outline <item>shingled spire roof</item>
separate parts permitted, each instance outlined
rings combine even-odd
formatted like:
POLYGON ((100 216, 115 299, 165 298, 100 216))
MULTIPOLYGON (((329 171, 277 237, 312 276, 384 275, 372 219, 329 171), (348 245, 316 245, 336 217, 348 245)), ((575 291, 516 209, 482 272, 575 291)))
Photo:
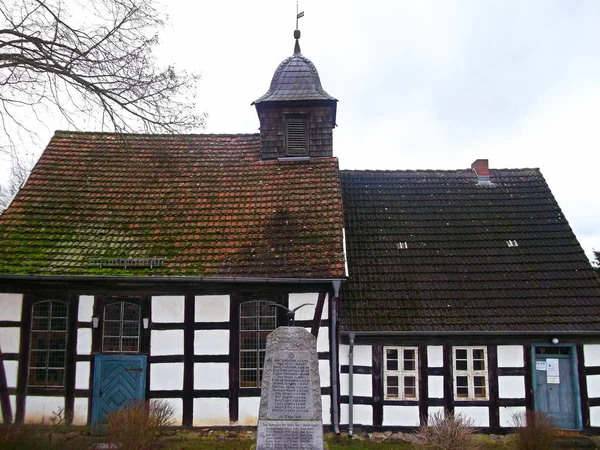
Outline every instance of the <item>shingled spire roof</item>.
POLYGON ((259 104, 265 102, 287 101, 310 100, 321 100, 338 101, 322 88, 318 72, 314 64, 307 58, 301 54, 299 45, 300 31, 296 29, 294 35, 296 39, 294 54, 283 61, 276 70, 267 93, 255 101, 253 105, 259 104))

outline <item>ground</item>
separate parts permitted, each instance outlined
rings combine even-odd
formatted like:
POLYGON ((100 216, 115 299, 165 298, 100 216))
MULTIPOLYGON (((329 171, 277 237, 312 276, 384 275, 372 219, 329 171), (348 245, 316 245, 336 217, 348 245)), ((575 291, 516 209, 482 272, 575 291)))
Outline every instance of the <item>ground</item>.
MULTIPOLYGON (((0 450, 53 450, 58 449, 81 450, 93 448, 93 444, 107 441, 105 437, 90 436, 86 428, 52 430, 48 427, 20 427, 0 426, 0 450)), ((173 430, 166 433, 156 450, 248 450, 255 444, 254 432, 214 431, 205 430, 173 430)), ((415 449, 410 443, 400 439, 402 435, 391 435, 386 436, 382 433, 375 433, 365 438, 361 437, 350 439, 345 435, 337 436, 329 434, 326 438, 328 450, 402 450, 415 449)), ((559 449, 576 448, 600 448, 600 437, 594 436, 590 437, 574 435, 572 436, 560 436, 555 448, 559 449)), ((513 436, 506 436, 477 435, 481 450, 510 449, 513 436)))

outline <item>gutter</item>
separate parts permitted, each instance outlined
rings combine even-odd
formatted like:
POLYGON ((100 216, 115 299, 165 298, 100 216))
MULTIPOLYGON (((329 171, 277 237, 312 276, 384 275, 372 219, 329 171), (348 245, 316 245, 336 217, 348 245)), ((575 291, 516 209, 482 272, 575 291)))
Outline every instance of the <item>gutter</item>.
POLYGON ((339 414, 338 391, 338 374, 339 370, 338 363, 337 323, 337 301, 339 294, 341 283, 340 279, 332 282, 334 290, 334 295, 332 301, 332 320, 331 347, 332 351, 331 354, 332 380, 332 402, 333 424, 334 431, 336 435, 340 435, 339 424, 339 414))
POLYGON ((232 283, 295 283, 299 284, 320 283, 341 283, 342 279, 334 278, 330 279, 326 278, 281 278, 259 277, 206 277, 202 276, 198 277, 194 276, 189 277, 183 276, 178 277, 172 276, 102 276, 80 275, 0 275, 0 280, 27 281, 133 281, 168 281, 191 282, 209 282, 232 283))
POLYGON ((355 334, 351 332, 349 335, 349 352, 348 356, 349 364, 349 422, 348 435, 351 439, 353 435, 353 355, 355 334))
POLYGON ((511 330, 507 331, 500 330, 496 331, 467 331, 462 330, 458 331, 374 331, 361 332, 347 331, 341 331, 340 334, 349 337, 352 335, 359 337, 382 336, 424 336, 428 335, 441 336, 451 336, 456 335, 460 336, 469 335, 499 335, 503 336, 510 335, 516 335, 520 336, 527 335, 546 335, 556 333, 572 335, 581 335, 600 334, 600 330, 551 330, 541 331, 537 330, 531 331, 526 330, 518 331, 511 330))

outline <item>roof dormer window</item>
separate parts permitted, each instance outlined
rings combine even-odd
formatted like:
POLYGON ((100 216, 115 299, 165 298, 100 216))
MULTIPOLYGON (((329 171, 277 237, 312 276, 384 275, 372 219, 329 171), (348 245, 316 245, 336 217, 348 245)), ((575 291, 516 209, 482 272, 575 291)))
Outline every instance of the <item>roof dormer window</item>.
POLYGON ((285 157, 305 157, 309 156, 308 137, 309 132, 308 119, 308 115, 290 115, 285 117, 285 157))

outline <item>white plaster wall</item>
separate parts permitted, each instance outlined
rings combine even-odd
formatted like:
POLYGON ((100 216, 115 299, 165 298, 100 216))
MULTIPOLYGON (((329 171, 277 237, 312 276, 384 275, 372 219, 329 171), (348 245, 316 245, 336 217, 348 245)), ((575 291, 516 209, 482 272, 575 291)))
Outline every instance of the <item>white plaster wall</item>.
POLYGON ((79 295, 78 316, 78 321, 85 322, 92 322, 94 300, 94 296, 79 295))
POLYGON ((90 362, 76 362, 76 368, 75 389, 89 389, 90 367, 90 362))
POLYGON ((201 390, 229 389, 229 365, 226 363, 194 363, 194 389, 201 390))
POLYGON ((165 403, 169 405, 173 408, 173 421, 172 426, 182 426, 183 410, 183 400, 174 398, 157 398, 152 401, 160 401, 165 403))
POLYGON ((208 426, 229 425, 229 400, 226 398, 195 398, 193 401, 193 426, 208 426))
MULTIPOLYGON (((372 406, 368 405, 358 405, 354 404, 353 407, 353 424, 372 425, 372 406)), ((349 404, 340 404, 340 424, 349 424, 349 404)))
POLYGON ((17 384, 18 365, 18 361, 3 361, 6 377, 7 387, 11 387, 15 388, 17 384))
POLYGON ((184 322, 184 316, 185 296, 152 296, 152 305, 151 312, 152 322, 167 322, 171 323, 184 322))
POLYGON ((259 411, 260 397, 240 397, 238 404, 238 425, 256 426, 257 420, 259 411))
POLYGON ((443 346, 427 346, 427 361, 428 367, 443 367, 443 346))
POLYGON ((514 415, 524 415, 526 412, 526 407, 522 406, 517 407, 500 407, 499 410, 500 427, 514 427, 514 415))
MULTIPOLYGON (((372 367, 372 347, 367 345, 354 345, 354 354, 353 363, 354 365, 367 366, 372 367)), ((349 347, 348 345, 339 345, 339 365, 348 365, 349 363, 348 357, 349 347)))
MULTIPOLYGON (((329 344, 329 339, 328 330, 326 329, 321 328, 318 335, 317 340, 317 351, 320 352, 328 352, 330 351, 329 344)), ((311 329, 307 329, 307 330, 310 334, 311 329)))
POLYGON ((591 407, 589 408, 590 412, 590 426, 595 427, 596 427, 600 426, 600 406, 595 406, 597 407, 591 407))
POLYGON ((87 424, 88 412, 88 398, 75 398, 74 400, 73 423, 73 425, 79 426, 83 426, 87 424))
POLYGON ((20 294, 0 293, 0 320, 13 321, 21 321, 22 300, 23 296, 24 295, 20 294))
POLYGON ((0 328, 0 347, 3 353, 19 353, 20 335, 20 329, 16 327, 8 327, 4 328, 0 328))
POLYGON ((216 295, 212 296, 195 296, 195 322, 228 322, 230 319, 230 299, 229 295, 216 295))
POLYGON ((319 370, 320 382, 321 387, 329 387, 330 385, 330 361, 328 360, 319 360, 318 362, 319 366, 319 370))
POLYGON ((150 365, 150 390, 178 390, 183 389, 183 379, 184 367, 183 363, 154 363, 150 365))
MULTIPOLYGON (((13 421, 14 419, 14 418, 16 410, 16 396, 9 396, 9 400, 11 407, 12 414, 13 416, 13 421)), ((4 423, 2 414, 0 414, 0 423, 4 423)))
POLYGON ((194 353, 197 355, 225 355, 229 354, 229 346, 230 330, 196 330, 194 334, 194 353))
POLYGON ((587 344, 583 346, 584 354, 584 362, 585 366, 600 366, 600 344, 587 344))
POLYGON ((428 398, 444 398, 444 376, 428 376, 428 398))
POLYGON ((184 330, 151 330, 150 351, 150 355, 183 355, 184 351, 184 330))
POLYGON ((523 346, 517 345, 497 345, 497 351, 498 367, 524 367, 524 359, 523 346))
POLYGON ((84 355, 88 355, 91 353, 92 345, 92 330, 88 328, 82 328, 77 330, 77 354, 84 355))
MULTIPOLYGON (((373 394, 372 389, 372 374, 353 374, 353 396, 361 396, 372 397, 373 394)), ((349 374, 340 374, 340 391, 342 396, 349 395, 349 374)))
POLYGON ((587 392, 589 398, 595 398, 600 397, 600 375, 586 375, 587 385, 587 392))
MULTIPOLYGON (((288 306, 290 310, 292 310, 297 307, 301 305, 306 303, 310 303, 312 305, 304 306, 297 311, 295 315, 296 320, 313 320, 319 293, 300 293, 298 294, 289 294, 288 301, 288 306)), ((326 318, 326 312, 327 308, 325 303, 323 310, 323 314, 325 317, 320 318, 326 318)))
POLYGON ((331 399, 329 395, 322 395, 322 418, 323 424, 327 425, 331 424, 331 399))
POLYGON ((65 407, 65 401, 64 397, 50 397, 26 396, 25 413, 25 423, 37 424, 42 423, 50 423, 50 420, 54 413, 65 407))
POLYGON ((444 412, 444 407, 438 406, 434 406, 436 407, 429 407, 427 412, 428 416, 428 423, 431 424, 432 417, 435 415, 442 414, 443 416, 444 412))
POLYGON ((407 406, 383 405, 383 426, 420 426, 419 406, 407 406))
POLYGON ((523 376, 499 376, 498 379, 499 398, 525 398, 525 381, 523 376))
POLYGON ((489 427, 489 408, 487 407, 472 406, 472 407, 455 407, 455 415, 462 414, 465 418, 473 420, 473 426, 478 427, 489 427))

